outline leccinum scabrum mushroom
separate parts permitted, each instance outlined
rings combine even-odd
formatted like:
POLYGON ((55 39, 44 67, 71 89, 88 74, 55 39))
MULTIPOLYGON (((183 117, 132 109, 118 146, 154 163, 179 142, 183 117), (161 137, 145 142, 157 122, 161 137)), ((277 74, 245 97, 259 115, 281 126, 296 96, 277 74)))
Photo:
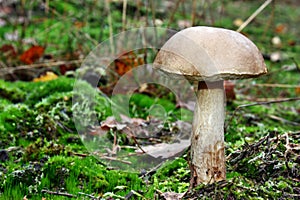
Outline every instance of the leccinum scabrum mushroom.
POLYGON ((167 41, 157 55, 154 62, 154 67, 166 73, 171 77, 183 77, 189 80, 198 82, 197 97, 197 103, 195 107, 192 132, 191 145, 191 166, 192 186, 202 183, 211 183, 226 179, 225 155, 224 150, 224 119, 225 115, 224 102, 225 97, 224 92, 223 80, 251 78, 267 73, 267 70, 262 55, 258 49, 248 38, 237 32, 220 28, 199 26, 188 28, 177 33, 167 41))

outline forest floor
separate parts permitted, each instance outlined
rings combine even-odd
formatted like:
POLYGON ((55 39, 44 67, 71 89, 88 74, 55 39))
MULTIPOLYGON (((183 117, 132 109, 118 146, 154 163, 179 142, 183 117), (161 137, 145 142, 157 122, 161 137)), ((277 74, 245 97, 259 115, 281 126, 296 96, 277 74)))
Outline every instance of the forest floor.
POLYGON ((213 26, 236 30, 264 1, 197 1, 190 3, 183 1, 165 1, 158 3, 154 1, 128 1, 125 12, 124 1, 36 1, 17 1, 0 1, 0 187, 0 199, 181 199, 300 199, 300 38, 300 16, 299 1, 273 1, 243 29, 242 33, 254 42, 263 54, 268 70, 266 75, 253 79, 233 81, 226 88, 227 99, 225 129, 226 180, 208 185, 200 185, 189 191, 190 172, 189 165, 190 160, 188 147, 179 151, 159 154, 170 143, 183 142, 190 137, 193 114, 193 102, 177 102, 175 96, 170 90, 155 83, 141 84, 132 94, 123 90, 117 95, 113 91, 122 76, 135 76, 127 73, 141 65, 152 63, 158 49, 133 49, 128 53, 118 49, 119 57, 104 67, 84 68, 90 65, 86 60, 101 41, 110 45, 110 36, 139 27, 159 27, 178 31, 191 26, 213 26), (118 120, 115 112, 124 111, 122 100, 128 98, 128 117, 122 115, 118 120), (154 153, 141 158, 142 146, 151 150, 155 149, 154 153), (94 77, 100 82, 93 85, 94 77))

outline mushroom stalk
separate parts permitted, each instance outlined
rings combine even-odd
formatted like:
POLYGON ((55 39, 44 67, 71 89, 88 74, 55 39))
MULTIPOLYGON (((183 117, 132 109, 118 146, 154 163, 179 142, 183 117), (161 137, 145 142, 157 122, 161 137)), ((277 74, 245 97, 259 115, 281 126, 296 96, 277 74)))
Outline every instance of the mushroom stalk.
POLYGON ((223 180, 226 178, 225 156, 224 149, 224 118, 225 114, 224 105, 225 96, 224 91, 223 81, 209 82, 200 81, 198 85, 197 96, 197 102, 195 109, 193 123, 193 132, 191 144, 191 158, 192 182, 196 185, 203 183, 211 183, 223 180))

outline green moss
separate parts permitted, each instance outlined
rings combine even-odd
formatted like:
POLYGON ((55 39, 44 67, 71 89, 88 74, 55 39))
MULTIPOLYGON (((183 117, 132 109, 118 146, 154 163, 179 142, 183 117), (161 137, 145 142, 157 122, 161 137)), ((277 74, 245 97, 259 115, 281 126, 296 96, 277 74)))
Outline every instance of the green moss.
MULTIPOLYGON (((25 100, 26 94, 26 93, 19 88, 14 84, 9 83, 2 80, 0 80, 0 99, 4 99, 10 102, 15 103, 21 102, 25 100)), ((3 102, 5 103, 4 100, 3 102)))

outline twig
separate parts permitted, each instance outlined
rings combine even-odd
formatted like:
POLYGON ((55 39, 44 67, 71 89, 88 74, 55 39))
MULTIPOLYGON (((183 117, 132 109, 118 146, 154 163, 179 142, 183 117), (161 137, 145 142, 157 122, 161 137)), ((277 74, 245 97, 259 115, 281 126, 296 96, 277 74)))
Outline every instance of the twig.
POLYGON ((126 164, 130 165, 133 164, 129 161, 120 160, 120 159, 113 157, 104 156, 100 156, 101 159, 111 160, 112 161, 116 161, 126 164))
POLYGON ((293 56, 292 58, 291 56, 291 59, 294 63, 298 72, 300 72, 300 68, 298 63, 293 56))
POLYGON ((236 112, 242 108, 253 106, 262 105, 266 105, 275 103, 279 103, 293 101, 299 101, 300 99, 300 97, 295 97, 297 98, 289 98, 278 100, 269 101, 261 102, 257 102, 249 104, 241 105, 236 107, 236 109, 234 110, 232 115, 228 121, 227 125, 225 126, 225 130, 227 130, 227 128, 230 123, 233 119, 234 115, 235 117, 236 112))
POLYGON ((47 190, 43 190, 45 189, 41 190, 42 193, 46 193, 54 195, 63 196, 72 198, 76 198, 78 196, 71 194, 62 192, 58 192, 47 190))
POLYGON ((123 4, 122 17, 122 31, 125 31, 126 29, 126 16, 127 4, 127 0, 123 0, 123 4))
POLYGON ((1 68, 0 70, 0 74, 4 72, 4 74, 10 73, 11 73, 16 70, 30 69, 34 68, 45 67, 50 67, 57 66, 65 64, 81 64, 83 61, 83 59, 78 59, 80 60, 64 61, 51 62, 41 63, 27 65, 23 65, 15 67, 1 68), (6 70, 6 73, 5 72, 6 70))
POLYGON ((252 154, 256 153, 256 152, 259 146, 264 143, 264 142, 269 140, 270 136, 269 133, 268 135, 262 138, 257 142, 251 145, 247 146, 247 148, 245 148, 241 151, 237 152, 234 152, 230 154, 226 157, 226 160, 230 160, 233 154, 239 153, 238 156, 237 156, 230 161, 232 164, 236 164, 237 162, 241 160, 247 156, 251 156, 252 154), (252 149, 252 151, 249 151, 249 149, 252 149), (256 151, 253 151, 254 148, 256 151))
POLYGON ((294 85, 280 84, 254 84, 253 86, 264 87, 268 87, 283 88, 300 88, 300 85, 294 85))
POLYGON ((295 122, 288 120, 285 119, 274 115, 268 115, 271 119, 279 121, 283 123, 292 124, 290 125, 299 126, 300 124, 300 123, 295 122))
POLYGON ((274 24, 275 8, 275 1, 273 1, 272 4, 270 18, 269 16, 268 22, 267 22, 265 27, 264 30, 262 37, 265 42, 266 39, 266 34, 267 32, 270 28, 272 24, 274 24))
POLYGON ((191 19, 191 26, 194 26, 196 17, 196 10, 197 4, 196 0, 192 0, 192 4, 191 19))
POLYGON ((96 200, 96 199, 100 199, 99 198, 94 196, 90 194, 87 194, 82 192, 78 192, 78 194, 86 196, 96 200))
POLYGON ((252 106, 261 105, 266 105, 275 103, 279 103, 292 101, 296 101, 300 100, 300 97, 296 97, 294 98, 289 98, 277 100, 269 101, 261 102, 257 102, 249 104, 241 105, 236 108, 236 110, 240 109, 241 108, 252 106))
POLYGON ((160 163, 154 167, 144 174, 141 175, 141 178, 145 177, 153 173, 153 174, 161 167, 163 163, 160 163))
POLYGON ((131 128, 125 127, 129 132, 130 133, 130 137, 134 140, 135 143, 138 147, 143 153, 146 153, 146 151, 144 151, 142 147, 140 145, 136 139, 136 138, 130 129, 131 128))
POLYGON ((273 1, 271 0, 267 0, 251 15, 237 30, 237 32, 241 32, 256 16, 268 5, 273 1))
POLYGON ((153 27, 156 27, 155 21, 156 19, 155 13, 156 15, 155 10, 156 10, 155 7, 155 2, 158 2, 156 1, 150 0, 151 10, 152 17, 152 21, 153 27))
POLYGON ((169 28, 174 19, 175 14, 177 10, 178 9, 181 2, 183 2, 183 0, 177 0, 176 4, 174 9, 172 10, 171 15, 168 22, 167 28, 169 28))
POLYGON ((82 157, 86 157, 90 155, 88 154, 80 153, 74 152, 70 152, 71 154, 77 156, 82 157))
POLYGON ((106 11, 108 15, 107 14, 108 19, 109 29, 109 35, 110 35, 109 39, 111 51, 112 54, 116 53, 115 52, 114 44, 113 33, 113 29, 112 20, 110 6, 110 2, 109 0, 105 0, 105 5, 106 11))

